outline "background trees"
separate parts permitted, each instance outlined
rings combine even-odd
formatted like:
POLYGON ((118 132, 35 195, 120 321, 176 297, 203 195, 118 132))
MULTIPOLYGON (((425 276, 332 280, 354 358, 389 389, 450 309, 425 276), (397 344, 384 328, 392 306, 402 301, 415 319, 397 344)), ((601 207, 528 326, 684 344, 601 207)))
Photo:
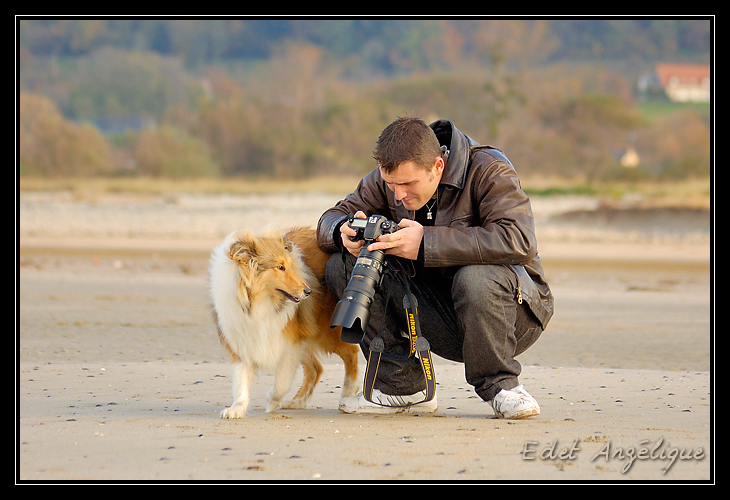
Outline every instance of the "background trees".
POLYGON ((53 176, 75 176, 109 174, 112 168, 111 148, 101 133, 89 124, 76 124, 65 119, 51 100, 39 95, 21 93, 19 97, 18 114, 19 118, 18 137, 20 164, 20 173, 53 176))
POLYGON ((710 19, 613 20, 341 19, 26 19, 18 20, 19 140, 20 174, 59 176, 77 175, 238 176, 304 177, 325 174, 360 174, 372 168, 371 151, 380 130, 397 116, 411 113, 428 120, 447 117, 475 139, 503 149, 521 172, 584 177, 594 181, 624 175, 617 160, 629 145, 639 153, 642 165, 632 173, 651 178, 707 175, 710 170, 710 105, 681 107, 659 98, 660 112, 649 115, 634 82, 660 61, 709 62, 712 48, 710 19))

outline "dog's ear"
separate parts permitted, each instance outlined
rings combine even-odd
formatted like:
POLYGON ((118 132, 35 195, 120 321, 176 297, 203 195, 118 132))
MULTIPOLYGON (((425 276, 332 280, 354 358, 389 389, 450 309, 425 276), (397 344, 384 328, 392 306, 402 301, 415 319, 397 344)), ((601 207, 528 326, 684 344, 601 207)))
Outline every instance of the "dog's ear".
POLYGON ((250 267, 255 268, 257 264, 257 259, 258 253, 255 240, 252 238, 248 238, 245 234, 243 236, 235 240, 230 246, 228 254, 229 258, 242 264, 250 267))
POLYGON ((284 247, 287 252, 291 253, 293 250, 293 244, 285 235, 283 239, 284 243, 284 247))

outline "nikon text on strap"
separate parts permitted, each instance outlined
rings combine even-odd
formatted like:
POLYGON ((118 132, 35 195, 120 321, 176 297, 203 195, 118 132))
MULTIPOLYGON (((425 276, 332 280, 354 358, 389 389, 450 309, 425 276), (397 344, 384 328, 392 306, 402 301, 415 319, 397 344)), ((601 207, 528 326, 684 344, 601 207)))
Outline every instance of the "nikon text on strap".
POLYGON ((428 341, 421 334, 417 310, 417 301, 408 288, 403 300, 403 304, 406 314, 410 345, 410 356, 417 354, 419 359, 426 382, 425 398, 419 402, 400 405, 383 404, 372 400, 372 393, 381 357, 385 347, 383 340, 379 337, 375 337, 371 342, 366 368, 363 394, 367 401, 383 406, 403 408, 432 400, 435 394, 435 375, 428 341))

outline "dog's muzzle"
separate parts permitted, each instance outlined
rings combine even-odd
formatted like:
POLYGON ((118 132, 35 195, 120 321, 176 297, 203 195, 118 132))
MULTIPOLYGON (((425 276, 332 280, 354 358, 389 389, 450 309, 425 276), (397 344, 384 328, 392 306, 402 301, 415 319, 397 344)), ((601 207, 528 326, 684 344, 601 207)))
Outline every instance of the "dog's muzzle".
POLYGON ((303 297, 299 298, 294 296, 283 290, 279 289, 278 290, 285 298, 295 303, 299 303, 302 300, 308 297, 311 293, 311 289, 310 288, 306 288, 302 290, 303 297))

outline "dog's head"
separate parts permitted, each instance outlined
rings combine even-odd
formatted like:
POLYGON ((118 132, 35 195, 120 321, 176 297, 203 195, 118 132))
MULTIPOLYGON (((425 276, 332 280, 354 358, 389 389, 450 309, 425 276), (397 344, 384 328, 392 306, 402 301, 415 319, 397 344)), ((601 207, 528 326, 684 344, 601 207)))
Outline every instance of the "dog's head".
POLYGON ((282 306, 289 302, 298 303, 310 295, 311 289, 302 276, 302 265, 300 260, 296 255, 294 245, 282 234, 271 230, 258 237, 249 231, 244 231, 237 234, 230 246, 228 253, 229 258, 237 262, 240 276, 247 288, 248 301, 252 302, 257 298, 267 297, 282 306))

